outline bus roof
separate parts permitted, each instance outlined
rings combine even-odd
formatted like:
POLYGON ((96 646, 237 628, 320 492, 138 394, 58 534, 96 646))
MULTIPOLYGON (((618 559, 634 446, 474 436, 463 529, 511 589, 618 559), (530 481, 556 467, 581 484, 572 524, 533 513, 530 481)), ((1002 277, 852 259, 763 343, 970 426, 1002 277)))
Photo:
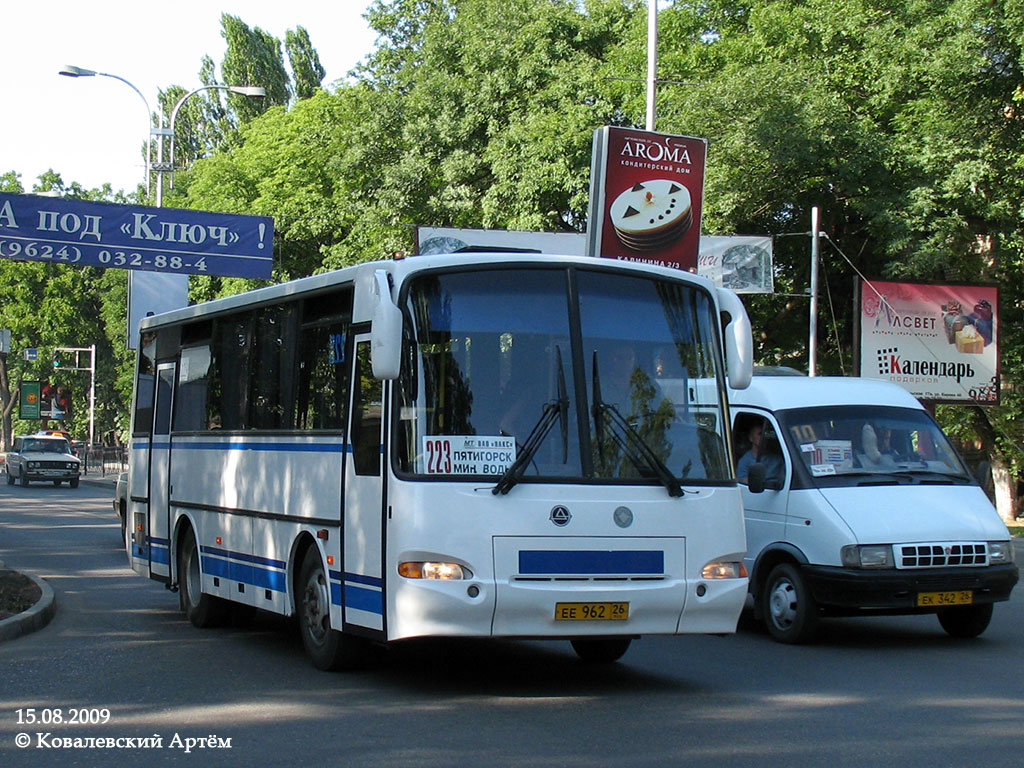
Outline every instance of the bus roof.
POLYGON ((372 287, 373 273, 379 269, 388 270, 396 284, 400 284, 410 275, 419 271, 471 265, 498 267, 513 267, 517 265, 585 265, 624 272, 643 273, 693 282, 714 293, 714 284, 705 277, 669 267, 624 261, 583 256, 566 256, 530 253, 464 253, 421 255, 392 260, 368 262, 333 271, 297 279, 143 318, 139 323, 142 331, 160 326, 253 305, 269 303, 305 293, 323 290, 342 283, 367 281, 366 288, 372 287))

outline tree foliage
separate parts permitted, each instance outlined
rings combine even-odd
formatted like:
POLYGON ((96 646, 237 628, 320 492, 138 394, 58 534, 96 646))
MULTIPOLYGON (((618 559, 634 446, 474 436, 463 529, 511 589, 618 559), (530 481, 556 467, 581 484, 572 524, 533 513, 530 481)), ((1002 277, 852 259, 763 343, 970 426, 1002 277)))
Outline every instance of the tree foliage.
MULTIPOLYGON (((1000 283, 1003 402, 997 409, 942 409, 944 424, 981 444, 1007 478, 1021 474, 1024 404, 1017 381, 1024 371, 1024 237, 1017 223, 1024 205, 1022 165, 1024 6, 1016 0, 678 0, 659 12, 658 130, 708 138, 704 232, 776 235, 776 296, 748 297, 760 362, 806 365, 810 210, 819 206, 828 240, 823 244, 822 372, 853 373, 854 287, 857 277, 1000 283)), ((169 205, 274 216, 276 281, 412 249, 415 224, 578 231, 585 230, 592 132, 603 124, 643 125, 647 3, 640 0, 373 0, 365 14, 379 41, 350 79, 322 89, 324 72, 305 28, 285 35, 286 69, 280 41, 226 13, 221 21, 227 47, 219 79, 211 57, 202 62, 201 82, 263 85, 270 95, 262 102, 224 100, 217 90, 189 100, 178 116, 179 178, 169 205)), ((249 288, 253 281, 193 279, 194 300, 249 288)), ((161 95, 164 108, 187 91, 172 88, 161 95)))

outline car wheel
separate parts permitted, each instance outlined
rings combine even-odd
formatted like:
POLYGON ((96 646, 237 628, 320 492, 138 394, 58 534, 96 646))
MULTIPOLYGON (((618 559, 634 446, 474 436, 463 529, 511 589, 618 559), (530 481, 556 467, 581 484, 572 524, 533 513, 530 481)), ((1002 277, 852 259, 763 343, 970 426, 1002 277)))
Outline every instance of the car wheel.
POLYGON ((310 547, 302 562, 298 587, 298 616, 300 632, 306 652, 315 667, 327 671, 336 671, 359 666, 365 659, 365 643, 360 639, 330 628, 330 586, 325 574, 317 547, 310 547))
POLYGON ((61 485, 61 481, 59 480, 55 480, 54 479, 53 484, 56 487, 60 487, 61 485))
POLYGON ((631 643, 631 637, 613 637, 611 638, 578 638, 571 641, 572 646, 578 657, 586 663, 603 664, 613 663, 622 657, 628 649, 631 643))
POLYGON ((937 614, 941 626, 950 636, 958 638, 974 638, 983 633, 989 624, 993 613, 993 604, 988 604, 952 607, 944 609, 937 614))
POLYGON ((29 480, 26 473, 24 469, 22 469, 19 476, 19 485, 22 487, 29 487, 29 480))
POLYGON ((774 639, 780 642, 791 644, 807 643, 813 640, 817 632, 819 620, 817 604, 807 587, 798 566, 783 562, 772 569, 761 591, 761 612, 768 630, 774 639))
POLYGON ((7 485, 14 485, 15 479, 11 473, 8 467, 6 471, 7 481, 7 485))
POLYGON ((226 614, 227 604, 221 598, 202 593, 201 582, 201 569, 200 554, 197 547, 194 534, 190 528, 186 533, 179 555, 178 580, 180 605, 190 622, 195 626, 201 628, 216 626, 222 622, 226 614))
POLYGON ((79 487, 80 481, 78 478, 75 478, 69 481, 69 483, 70 487, 74 489, 79 487))

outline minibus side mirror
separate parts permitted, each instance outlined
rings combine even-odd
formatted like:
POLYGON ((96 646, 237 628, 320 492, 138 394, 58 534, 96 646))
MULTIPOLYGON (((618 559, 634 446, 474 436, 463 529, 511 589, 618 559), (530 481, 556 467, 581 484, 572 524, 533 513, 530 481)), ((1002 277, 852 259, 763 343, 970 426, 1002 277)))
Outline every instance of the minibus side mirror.
POLYGON ((734 389, 746 389, 750 383, 753 373, 753 347, 751 325, 745 309, 739 297, 731 290, 719 287, 717 293, 720 309, 723 314, 723 334, 728 382, 729 386, 734 389))
POLYGON ((373 378, 381 380, 397 378, 400 370, 402 341, 402 313, 392 299, 387 270, 375 270, 374 279, 374 291, 376 301, 372 318, 371 333, 371 360, 373 378))
POLYGON ((757 494, 763 493, 766 488, 766 465, 756 462, 749 466, 748 471, 747 483, 749 492, 757 494))

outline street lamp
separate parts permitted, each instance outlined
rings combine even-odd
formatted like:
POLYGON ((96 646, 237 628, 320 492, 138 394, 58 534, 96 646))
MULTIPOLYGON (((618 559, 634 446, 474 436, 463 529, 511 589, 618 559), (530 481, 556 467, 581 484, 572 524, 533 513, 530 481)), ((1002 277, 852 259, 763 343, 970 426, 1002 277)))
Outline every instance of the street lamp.
POLYGON ((191 91, 180 98, 171 111, 169 129, 159 129, 162 150, 162 137, 166 135, 169 139, 169 162, 166 166, 161 162, 157 169, 158 175, 157 196, 156 207, 162 207, 162 174, 169 169, 171 173, 170 185, 173 190, 174 170, 175 125, 178 111, 189 97, 206 90, 225 90, 251 98, 266 97, 266 88, 259 86, 204 85, 191 91))
POLYGON ((146 189, 148 195, 150 191, 150 167, 152 115, 148 102, 145 97, 137 87, 126 79, 117 75, 92 70, 71 65, 66 65, 58 71, 60 75, 76 78, 98 76, 109 77, 120 81, 126 84, 134 90, 142 100, 146 109, 146 120, 147 124, 146 133, 145 168, 146 189))

